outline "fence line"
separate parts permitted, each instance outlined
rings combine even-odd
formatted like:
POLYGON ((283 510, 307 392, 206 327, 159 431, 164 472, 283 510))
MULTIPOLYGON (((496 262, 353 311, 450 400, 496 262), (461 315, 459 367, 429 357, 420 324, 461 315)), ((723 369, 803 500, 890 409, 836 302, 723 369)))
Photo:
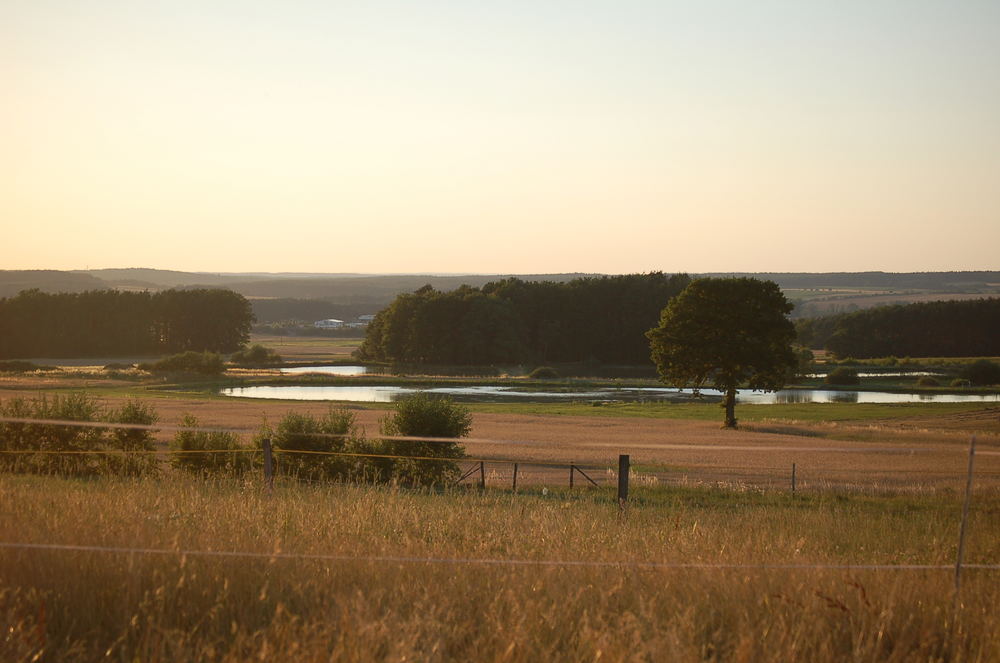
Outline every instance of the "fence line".
MULTIPOLYGON (((465 565, 496 566, 575 567, 637 569, 690 570, 835 570, 909 571, 954 571, 954 564, 824 564, 663 562, 624 560, 615 561, 476 558, 450 558, 380 555, 349 555, 239 551, 214 551, 156 548, 146 548, 17 542, 0 542, 0 549, 38 550, 148 555, 285 560, 304 560, 342 562, 365 562, 389 564, 465 565)), ((961 568, 991 571, 1000 571, 1000 564, 963 564, 961 568)))
MULTIPOLYGON (((567 462, 495 458, 478 458, 467 456, 414 456, 383 454, 302 450, 276 448, 273 452, 276 455, 286 454, 349 457, 428 461, 442 461, 511 464, 519 463, 540 466, 567 467, 571 464, 567 462)), ((232 448, 234 449, 165 450, 134 450, 112 449, 79 450, 0 450, 0 454, 15 455, 75 455, 154 456, 201 454, 223 454, 246 453, 260 454, 264 450, 251 448, 232 448)), ((586 465, 574 464, 579 471, 580 468, 597 470, 609 468, 611 465, 586 465)))
MULTIPOLYGON (((171 432, 201 432, 247 434, 257 433, 260 429, 244 428, 231 428, 203 426, 188 426, 164 424, 144 424, 109 422, 63 420, 59 419, 41 419, 10 417, 0 417, 0 423, 7 423, 42 426, 57 426, 108 429, 141 430, 171 432)), ((397 441, 413 441, 437 443, 469 443, 515 445, 530 445, 534 442, 519 440, 497 440, 471 437, 461 438, 422 436, 396 436, 379 434, 378 439, 397 441)), ((332 439, 347 439, 352 437, 348 434, 342 434, 307 432, 296 432, 295 436, 332 439)))

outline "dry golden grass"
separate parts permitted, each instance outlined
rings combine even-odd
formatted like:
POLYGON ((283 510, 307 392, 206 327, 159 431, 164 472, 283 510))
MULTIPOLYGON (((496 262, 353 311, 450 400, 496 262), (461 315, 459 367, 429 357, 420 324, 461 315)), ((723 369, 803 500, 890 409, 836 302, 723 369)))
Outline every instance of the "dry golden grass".
MULTIPOLYGON (((515 560, 578 560, 616 562, 947 564, 954 559, 959 501, 948 497, 877 498, 837 495, 790 498, 776 493, 638 489, 627 519, 621 520, 608 492, 514 496, 504 493, 413 493, 390 488, 280 485, 270 499, 253 483, 188 481, 78 481, 3 476, 0 480, 0 538, 11 541, 194 550, 302 553, 359 557, 355 560, 259 559, 0 549, 0 619, 10 626, 0 638, 0 661, 21 661, 41 653, 46 660, 239 661, 411 660, 556 661, 602 660, 863 661, 991 661, 1000 657, 1000 617, 994 608, 1000 593, 996 572, 967 570, 957 613, 952 611, 951 572, 830 569, 645 569, 629 566, 591 567, 377 561, 372 556, 515 560)), ((973 512, 967 561, 996 561, 1000 555, 1000 494, 980 494, 973 512)))
MULTIPOLYGON (((0 541, 187 550, 263 552, 262 559, 0 548, 0 656, 0 661, 184 660, 351 661, 455 660, 974 661, 1000 660, 999 573, 969 570, 955 611, 949 571, 823 569, 650 569, 627 565, 636 562, 756 564, 949 564, 954 560, 969 428, 982 431, 992 413, 958 419, 861 423, 760 422, 738 431, 721 431, 713 421, 475 413, 472 441, 466 447, 472 457, 522 460, 519 483, 532 493, 417 493, 378 487, 280 485, 271 499, 261 493, 258 479, 206 483, 167 473, 160 479, 86 481, 0 476, 0 541), (548 468, 543 461, 615 467, 618 453, 631 453, 635 499, 626 520, 619 519, 609 490, 565 490, 566 468, 548 468), (606 567, 407 562, 370 559, 376 556, 510 560, 571 560, 627 563, 606 567), (343 561, 270 557, 277 552, 354 557, 343 561), (796 462, 801 495, 787 495, 788 473, 796 462)), ((288 410, 322 414, 329 404, 230 400, 148 395, 167 426, 191 412, 203 424, 252 431, 264 417, 275 423, 288 410)), ((1000 435, 987 429, 982 437, 967 562, 1000 562, 1000 435)), ((35 396, 53 384, 6 383, 2 397, 35 396)), ((372 437, 385 410, 356 407, 359 422, 372 437)), ((508 485, 510 465, 489 463, 490 486, 508 485)), ((117 405, 124 396, 106 395, 106 405, 117 405)))

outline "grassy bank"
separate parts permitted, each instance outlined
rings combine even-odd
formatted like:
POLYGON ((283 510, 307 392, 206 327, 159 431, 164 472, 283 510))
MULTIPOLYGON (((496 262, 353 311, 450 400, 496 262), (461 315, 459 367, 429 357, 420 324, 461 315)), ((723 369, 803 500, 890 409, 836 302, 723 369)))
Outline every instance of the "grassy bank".
MULTIPOLYGON (((0 660, 28 660, 37 653, 59 661, 124 660, 483 660, 487 661, 676 660, 788 661, 903 660, 985 661, 1000 658, 1000 618, 994 608, 1000 594, 996 572, 968 570, 957 613, 952 612, 952 575, 947 571, 832 569, 676 569, 629 566, 635 562, 730 564, 949 564, 954 560, 960 504, 955 496, 791 496, 781 493, 637 488, 627 518, 619 520, 611 493, 594 490, 575 494, 413 493, 389 488, 280 485, 270 499, 250 485, 193 481, 79 481, 0 476, 0 527, 5 541, 178 550, 256 552, 264 557, 234 558, 190 555, 0 549, 0 619, 11 626, 0 638, 0 660), (612 566, 504 564, 513 560, 613 562, 612 566), (344 556, 340 559, 298 559, 269 556, 276 552, 344 556), (499 563, 460 563, 472 559, 499 563)), ((972 515, 967 562, 996 562, 1000 556, 1000 494, 979 494, 972 515)))

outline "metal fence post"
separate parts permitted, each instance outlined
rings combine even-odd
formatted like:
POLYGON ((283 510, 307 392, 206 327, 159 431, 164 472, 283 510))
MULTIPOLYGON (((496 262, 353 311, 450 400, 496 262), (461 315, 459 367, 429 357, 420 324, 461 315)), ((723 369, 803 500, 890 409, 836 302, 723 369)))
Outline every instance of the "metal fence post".
POLYGON ((266 488, 269 494, 273 491, 274 468, 271 442, 269 438, 265 437, 262 441, 264 460, 264 479, 266 488))
POLYGON ((969 509, 971 498, 974 458, 975 454, 976 438, 973 434, 970 443, 967 476, 967 481, 960 530, 955 572, 955 580, 956 602, 958 593, 960 589, 962 564, 963 559, 969 509))
POLYGON ((627 504, 629 487, 630 457, 627 453, 619 455, 618 480, 618 501, 620 510, 624 510, 627 504))

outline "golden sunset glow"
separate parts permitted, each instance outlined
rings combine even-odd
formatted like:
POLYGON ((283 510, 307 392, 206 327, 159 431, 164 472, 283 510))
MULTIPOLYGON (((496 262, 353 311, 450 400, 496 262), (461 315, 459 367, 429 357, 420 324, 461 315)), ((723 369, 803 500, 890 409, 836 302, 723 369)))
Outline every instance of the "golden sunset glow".
POLYGON ((75 2, 38 0, 0 6, 0 216, 4 223, 3 269, 134 266, 213 271, 438 272, 825 271, 995 269, 1000 229, 1000 4, 993 2, 696 3, 640 2, 467 3, 75 2))

